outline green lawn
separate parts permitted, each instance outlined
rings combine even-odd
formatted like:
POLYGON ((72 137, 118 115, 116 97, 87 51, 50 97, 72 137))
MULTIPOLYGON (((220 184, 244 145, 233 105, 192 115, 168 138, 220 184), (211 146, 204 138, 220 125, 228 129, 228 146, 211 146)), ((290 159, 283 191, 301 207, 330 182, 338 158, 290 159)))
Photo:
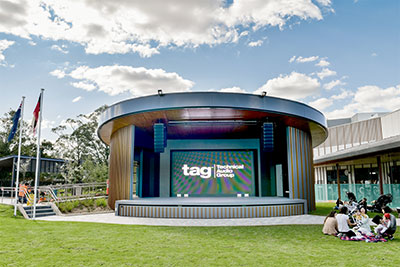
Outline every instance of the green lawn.
MULTIPOLYGON (((316 210, 310 212, 310 214, 315 215, 327 216, 333 209, 335 207, 335 203, 333 202, 317 202, 316 205, 316 210)), ((369 212, 367 213, 370 218, 372 218, 376 215, 380 215, 380 216, 384 215, 381 213, 377 213, 369 212)), ((397 217, 398 217, 398 215, 397 211, 393 211, 395 212, 391 213, 397 217)))
POLYGON ((355 266, 400 266, 400 237, 398 233, 395 240, 387 243, 375 243, 342 241, 334 237, 326 236, 321 233, 322 226, 317 225, 235 227, 174 227, 121 225, 85 223, 30 221, 21 217, 13 218, 11 206, 0 205, 0 266, 192 266, 355 266))

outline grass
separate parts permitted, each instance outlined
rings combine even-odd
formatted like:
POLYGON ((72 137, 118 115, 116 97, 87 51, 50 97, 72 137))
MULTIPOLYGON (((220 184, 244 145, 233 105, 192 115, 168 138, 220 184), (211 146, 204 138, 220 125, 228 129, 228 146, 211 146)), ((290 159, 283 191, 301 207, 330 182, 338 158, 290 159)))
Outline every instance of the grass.
MULTIPOLYGON (((308 214, 317 215, 326 216, 332 211, 335 206, 335 203, 333 202, 317 202, 316 205, 316 210, 313 211, 308 214)), ((368 216, 371 218, 372 218, 376 215, 378 215, 382 216, 382 213, 367 212, 368 216)), ((395 212, 391 213, 397 217, 398 217, 398 215, 397 211, 393 211, 395 212)))
POLYGON ((394 241, 383 243, 371 243, 342 241, 334 237, 321 234, 321 225, 256 226, 250 227, 174 227, 121 225, 86 223, 31 221, 12 216, 12 207, 0 205, 0 266, 336 266, 400 266, 400 234, 396 235, 394 241))

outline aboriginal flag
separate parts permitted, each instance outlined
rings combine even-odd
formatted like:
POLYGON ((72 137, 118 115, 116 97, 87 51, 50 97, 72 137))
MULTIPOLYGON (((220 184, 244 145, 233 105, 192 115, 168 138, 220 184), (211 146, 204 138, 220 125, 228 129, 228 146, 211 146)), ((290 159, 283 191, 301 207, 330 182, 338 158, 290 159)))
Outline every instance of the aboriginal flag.
POLYGON ((40 94, 39 99, 35 108, 33 112, 32 127, 34 135, 36 133, 36 129, 38 122, 39 118, 40 106, 41 96, 40 94))

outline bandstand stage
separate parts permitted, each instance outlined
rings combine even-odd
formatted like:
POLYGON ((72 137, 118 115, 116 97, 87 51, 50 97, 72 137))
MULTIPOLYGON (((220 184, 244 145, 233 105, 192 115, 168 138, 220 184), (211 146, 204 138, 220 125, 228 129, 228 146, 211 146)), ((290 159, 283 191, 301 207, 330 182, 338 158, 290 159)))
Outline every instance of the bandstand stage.
POLYGON ((326 120, 322 113, 302 103, 279 98, 247 94, 210 92, 172 93, 163 94, 165 93, 131 99, 114 104, 103 113, 99 125, 98 134, 102 141, 110 146, 109 175, 109 206, 115 209, 116 215, 121 216, 164 218, 243 218, 300 215, 315 209, 314 178, 312 148, 323 142, 327 136, 326 120))

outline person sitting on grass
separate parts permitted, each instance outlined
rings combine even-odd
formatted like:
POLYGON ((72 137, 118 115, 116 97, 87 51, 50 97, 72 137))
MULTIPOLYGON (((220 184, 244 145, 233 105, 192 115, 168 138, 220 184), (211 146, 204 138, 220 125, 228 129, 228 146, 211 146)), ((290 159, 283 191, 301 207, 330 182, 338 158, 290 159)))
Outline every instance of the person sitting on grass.
POLYGON ((369 217, 366 213, 365 207, 364 209, 363 207, 358 211, 356 212, 355 219, 357 226, 355 229, 361 233, 364 234, 368 235, 372 235, 369 219, 369 217))
POLYGON ((390 228, 390 214, 386 213, 385 213, 383 218, 378 215, 374 217, 373 222, 379 225, 374 229, 376 236, 376 238, 380 238, 387 235, 386 231, 390 228), (378 222, 379 219, 379 224, 378 222))
POLYGON ((328 235, 332 235, 336 236, 338 232, 338 224, 336 218, 336 211, 331 211, 324 221, 324 225, 322 230, 323 234, 328 235))
POLYGON ((348 208, 345 206, 344 206, 340 208, 339 214, 336 215, 336 219, 338 224, 338 229, 340 236, 346 236, 350 238, 356 235, 350 228, 351 227, 355 226, 356 224, 351 222, 348 215, 347 216, 348 208))
POLYGON ((395 216, 392 213, 391 215, 392 209, 390 207, 386 206, 382 208, 382 213, 387 214, 390 216, 390 225, 386 233, 391 241, 394 237, 393 236, 396 231, 397 225, 395 216))

